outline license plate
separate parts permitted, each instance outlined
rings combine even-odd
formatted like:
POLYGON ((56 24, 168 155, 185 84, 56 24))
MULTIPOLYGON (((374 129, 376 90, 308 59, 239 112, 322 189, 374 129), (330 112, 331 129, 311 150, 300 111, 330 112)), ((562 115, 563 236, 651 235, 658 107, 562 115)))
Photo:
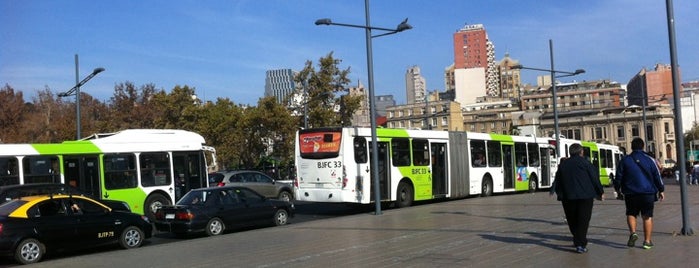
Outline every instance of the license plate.
POLYGON ((166 214, 165 217, 167 219, 174 219, 175 217, 175 215, 173 214, 166 214))

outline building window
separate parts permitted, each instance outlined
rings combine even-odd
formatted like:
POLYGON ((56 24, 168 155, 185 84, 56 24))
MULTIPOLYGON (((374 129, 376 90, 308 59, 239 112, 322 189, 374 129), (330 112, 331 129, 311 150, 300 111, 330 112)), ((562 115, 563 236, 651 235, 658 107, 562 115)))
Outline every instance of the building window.
POLYGON ((394 111, 390 111, 389 114, 389 118, 391 118, 395 117, 395 113, 394 115, 395 112, 394 111))
POLYGON ((402 117, 404 112, 402 111, 404 110, 399 110, 399 115, 397 116, 402 117))
POLYGON ((447 117, 442 117, 442 126, 444 126, 448 125, 448 122, 447 117))
POLYGON ((664 133, 670 133, 670 129, 669 124, 670 123, 666 122, 664 124, 664 133))
POLYGON ((647 141, 653 141, 654 139, 654 135, 653 126, 652 124, 648 124, 646 127, 646 135, 647 141))
POLYGON ((573 134, 572 138, 578 140, 582 140, 581 130, 579 129, 575 129, 574 131, 573 129, 573 134))
POLYGON ((623 125, 621 126, 617 126, 617 137, 620 141, 621 140, 625 139, 625 130, 623 125))
POLYGON ((631 131, 632 137, 640 137, 638 125, 632 125, 631 128, 632 128, 631 131))

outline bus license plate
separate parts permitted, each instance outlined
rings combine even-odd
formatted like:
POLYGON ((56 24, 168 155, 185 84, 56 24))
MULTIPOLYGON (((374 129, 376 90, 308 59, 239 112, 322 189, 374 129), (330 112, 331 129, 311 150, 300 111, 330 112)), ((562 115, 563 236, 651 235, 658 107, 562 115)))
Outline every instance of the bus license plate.
POLYGON ((165 217, 165 219, 174 219, 175 217, 175 215, 173 214, 166 214, 165 217))

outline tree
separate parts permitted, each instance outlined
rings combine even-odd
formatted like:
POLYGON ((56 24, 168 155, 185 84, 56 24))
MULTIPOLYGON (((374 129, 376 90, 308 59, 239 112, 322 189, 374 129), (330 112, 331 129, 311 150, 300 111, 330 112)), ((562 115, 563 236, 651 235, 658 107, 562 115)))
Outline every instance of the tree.
POLYGON ((242 142, 240 147, 244 153, 240 155, 240 160, 243 167, 255 167, 261 158, 270 156, 274 156, 285 159, 291 159, 293 154, 293 147, 296 125, 295 121, 288 112, 286 107, 277 102, 274 97, 266 97, 259 99, 257 107, 252 107, 248 108, 243 111, 243 119, 238 130, 239 135, 245 138, 238 142, 242 142))
POLYGON ((18 142, 21 141, 20 134, 27 112, 22 92, 16 92, 13 88, 6 84, 5 86, 0 89, 0 103, 3 103, 0 107, 0 130, 0 143, 18 142))
POLYGON ((157 112, 160 107, 156 107, 152 102, 154 94, 164 94, 164 90, 157 90, 154 84, 146 84, 137 89, 133 82, 126 82, 115 85, 114 94, 110 99, 110 103, 109 108, 110 112, 109 116, 110 120, 105 120, 109 123, 104 128, 118 130, 132 128, 155 128, 155 123, 159 115, 157 112))
MULTIPOLYGON (((300 71, 294 79, 300 85, 297 89, 298 94, 307 96, 303 101, 308 111, 308 123, 309 127, 322 127, 331 126, 350 125, 349 121, 354 113, 360 106, 362 96, 357 96, 345 95, 341 97, 336 97, 335 93, 346 91, 345 90, 351 81, 348 77, 351 68, 341 69, 338 66, 342 61, 333 57, 333 53, 331 51, 329 54, 319 59, 318 70, 313 67, 313 62, 309 60, 305 63, 305 67, 300 71)), ((303 125, 303 119, 302 117, 299 125, 303 125)))

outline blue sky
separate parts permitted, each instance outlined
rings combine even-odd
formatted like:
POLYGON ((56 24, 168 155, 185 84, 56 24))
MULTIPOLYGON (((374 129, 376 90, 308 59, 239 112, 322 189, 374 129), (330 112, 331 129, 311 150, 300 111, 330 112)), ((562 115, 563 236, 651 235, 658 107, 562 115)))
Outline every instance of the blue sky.
MULTIPOLYGON (((168 1, 164 0, 142 1, 46 1, 2 0, 0 4, 0 86, 7 84, 24 93, 27 101, 46 86, 54 92, 64 92, 75 85, 75 54, 79 55, 80 80, 88 75, 98 66, 107 69, 80 88, 97 99, 108 101, 116 84, 129 81, 139 86, 150 83, 168 91, 177 85, 187 85, 195 88, 200 98, 211 100, 221 97, 243 104, 255 104, 264 93, 265 71, 271 69, 301 69, 308 59, 314 62, 331 52, 342 61, 340 68, 351 67, 351 79, 367 84, 366 46, 363 29, 335 26, 315 26, 315 19, 330 18, 336 23, 365 24, 364 0, 336 0, 168 1)), ((466 24, 483 24, 495 46, 497 61, 507 53, 527 67, 546 68, 550 66, 548 40, 553 39, 555 70, 585 69, 587 73, 568 79, 587 80, 610 79, 624 84, 643 67, 652 68, 657 63, 670 64, 670 56, 665 0, 590 0, 586 1, 458 0, 423 1, 415 0, 385 0, 370 2, 371 25, 376 27, 393 28, 407 17, 414 29, 400 33, 372 39, 376 95, 392 94, 399 104, 405 103, 405 71, 412 65, 420 66, 429 90, 444 89, 444 69, 453 62, 452 34, 466 24)), ((682 81, 699 80, 699 54, 696 50, 699 43, 699 0, 674 0, 674 11, 678 61, 682 74, 682 81)), ((523 71, 523 82, 535 84, 537 71, 523 71)))

